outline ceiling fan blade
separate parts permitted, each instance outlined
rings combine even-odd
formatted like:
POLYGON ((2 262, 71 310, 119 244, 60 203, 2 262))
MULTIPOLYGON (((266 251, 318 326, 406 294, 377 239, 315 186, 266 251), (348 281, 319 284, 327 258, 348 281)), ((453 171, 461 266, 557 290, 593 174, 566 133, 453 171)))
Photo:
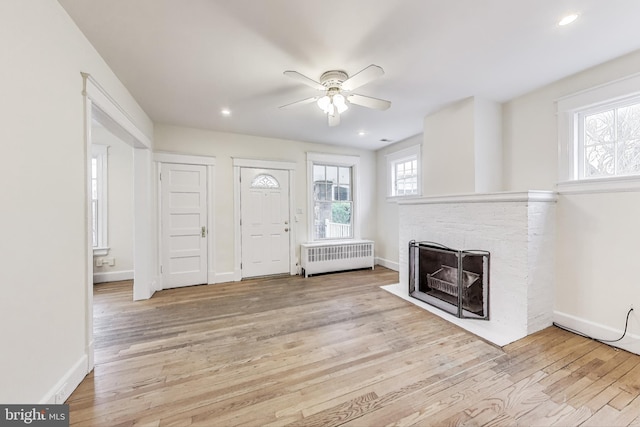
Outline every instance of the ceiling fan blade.
POLYGON ((311 87, 318 90, 327 90, 324 86, 318 82, 295 71, 285 71, 283 74, 298 81, 311 87))
POLYGON ((342 89, 350 91, 355 89, 383 75, 384 75, 384 70, 380 67, 376 65, 372 64, 349 78, 342 83, 342 89))
POLYGON ((352 94, 347 97, 348 101, 353 104, 358 105, 369 108, 380 110, 386 110, 391 106, 391 102, 389 101, 371 97, 356 94, 352 94))
POLYGON ((339 125, 340 123, 340 117, 339 113, 335 112, 333 115, 329 114, 328 115, 328 124, 330 127, 334 127, 339 125))
POLYGON ((279 108, 284 109, 293 108, 311 103, 312 103, 316 101, 321 97, 319 96, 315 96, 317 97, 312 97, 308 98, 298 101, 280 106, 279 108))

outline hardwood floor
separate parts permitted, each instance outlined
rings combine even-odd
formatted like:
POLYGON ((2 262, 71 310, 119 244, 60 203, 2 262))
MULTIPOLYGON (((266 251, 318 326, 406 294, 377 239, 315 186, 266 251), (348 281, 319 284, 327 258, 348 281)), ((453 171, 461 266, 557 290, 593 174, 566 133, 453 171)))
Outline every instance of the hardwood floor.
POLYGON ((552 327, 500 349, 379 288, 398 281, 397 273, 379 266, 375 269, 310 277, 266 278, 222 285, 200 286, 163 291, 147 301, 133 303, 130 281, 95 286, 95 367, 69 399, 71 425, 122 426, 241 426, 359 426, 414 425, 423 426, 640 425, 640 357, 552 327))

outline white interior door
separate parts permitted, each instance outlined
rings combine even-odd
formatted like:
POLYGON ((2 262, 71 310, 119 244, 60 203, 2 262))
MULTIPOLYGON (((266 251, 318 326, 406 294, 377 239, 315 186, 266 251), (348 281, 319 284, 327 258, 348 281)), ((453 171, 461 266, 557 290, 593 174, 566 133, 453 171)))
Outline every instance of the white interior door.
POLYGON ((162 266, 163 288, 179 287, 207 283, 207 195, 206 166, 181 164, 161 163, 161 174, 162 266))
POLYGON ((288 273, 290 264, 290 243, 289 192, 288 171, 282 170, 246 168, 241 168, 241 193, 240 197, 241 223, 241 266, 243 278, 288 273))

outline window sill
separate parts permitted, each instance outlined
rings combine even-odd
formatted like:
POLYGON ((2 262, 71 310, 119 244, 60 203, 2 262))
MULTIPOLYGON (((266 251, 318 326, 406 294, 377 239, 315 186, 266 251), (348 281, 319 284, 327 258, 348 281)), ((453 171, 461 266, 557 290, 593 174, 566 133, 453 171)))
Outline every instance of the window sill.
POLYGON ((623 177, 617 177, 593 179, 587 179, 561 182, 556 185, 557 192, 561 195, 597 193, 632 192, 640 191, 640 176, 627 176, 623 177))
POLYGON ((93 255, 94 257, 99 256, 104 256, 108 255, 110 248, 108 247, 99 247, 97 248, 93 248, 93 255))
POLYGON ((420 193, 415 195, 401 196, 388 196, 386 197, 386 201, 390 203, 397 203, 400 201, 409 200, 419 198, 421 197, 420 193))

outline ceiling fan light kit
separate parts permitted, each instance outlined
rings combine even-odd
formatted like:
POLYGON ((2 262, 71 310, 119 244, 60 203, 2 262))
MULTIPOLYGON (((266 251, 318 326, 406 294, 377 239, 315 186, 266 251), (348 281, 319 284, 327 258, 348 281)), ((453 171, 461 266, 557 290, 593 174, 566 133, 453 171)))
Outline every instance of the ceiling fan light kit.
POLYGON ((290 108, 310 103, 315 101, 320 109, 327 114, 329 126, 337 126, 340 122, 340 115, 348 109, 349 103, 379 110, 386 110, 392 104, 388 101, 347 92, 349 92, 383 75, 385 71, 380 67, 373 64, 350 77, 346 72, 339 70, 332 70, 324 72, 320 78, 320 83, 295 71, 285 71, 284 75, 292 78, 317 90, 324 91, 324 95, 309 98, 282 106, 279 108, 290 108))

